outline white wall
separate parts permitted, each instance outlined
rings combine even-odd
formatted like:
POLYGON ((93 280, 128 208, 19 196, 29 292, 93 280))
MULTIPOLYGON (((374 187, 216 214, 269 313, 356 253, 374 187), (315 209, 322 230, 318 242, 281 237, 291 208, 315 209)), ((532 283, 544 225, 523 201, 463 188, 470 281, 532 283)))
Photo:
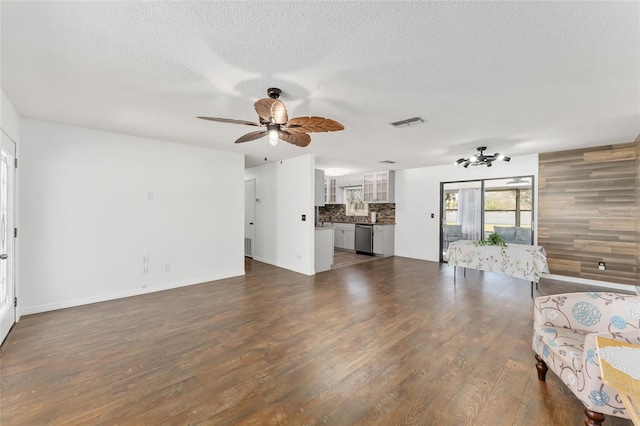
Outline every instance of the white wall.
POLYGON ((21 313, 27 314, 209 281, 244 274, 243 239, 243 192, 244 158, 238 154, 32 120, 23 120, 20 163, 17 176, 20 182, 20 267, 21 313), (148 275, 142 275, 142 256, 149 254, 148 275), (170 264, 170 272, 165 271, 165 264, 170 264))
MULTIPOLYGON (((396 181, 395 189, 396 205, 395 255, 412 258, 439 262, 439 240, 440 182, 446 182, 528 175, 534 175, 535 186, 534 193, 537 201, 538 154, 517 157, 513 157, 509 163, 498 163, 490 168, 484 167, 470 167, 466 169, 460 166, 448 165, 395 171, 396 181), (433 212, 434 218, 429 217, 433 212)), ((534 232, 537 241, 537 203, 534 207, 534 232)))
POLYGON ((314 275, 314 224, 315 157, 312 153, 301 156, 245 170, 245 179, 255 179, 255 197, 260 200, 255 206, 253 257, 257 260, 308 275, 314 275), (306 215, 306 222, 301 220, 302 214, 306 215))
POLYGON ((3 131, 17 144, 20 139, 20 118, 12 104, 3 91, 0 90, 1 94, 0 101, 0 125, 3 131))

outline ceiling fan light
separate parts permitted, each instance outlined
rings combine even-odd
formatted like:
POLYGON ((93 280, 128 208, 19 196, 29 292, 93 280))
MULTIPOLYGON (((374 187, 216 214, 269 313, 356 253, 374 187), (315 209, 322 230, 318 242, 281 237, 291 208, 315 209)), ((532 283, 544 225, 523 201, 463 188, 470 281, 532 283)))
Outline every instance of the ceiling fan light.
POLYGON ((277 146, 278 144, 279 139, 278 136, 278 132, 275 130, 269 130, 268 133, 268 143, 272 146, 277 146))
POLYGON ((477 147, 478 153, 470 156, 469 158, 462 158, 458 159, 455 163, 457 165, 463 165, 466 169, 469 165, 476 166, 484 166, 491 167, 493 161, 502 161, 509 162, 511 158, 502 154, 498 153, 491 155, 484 155, 484 151, 488 148, 484 147, 477 147))

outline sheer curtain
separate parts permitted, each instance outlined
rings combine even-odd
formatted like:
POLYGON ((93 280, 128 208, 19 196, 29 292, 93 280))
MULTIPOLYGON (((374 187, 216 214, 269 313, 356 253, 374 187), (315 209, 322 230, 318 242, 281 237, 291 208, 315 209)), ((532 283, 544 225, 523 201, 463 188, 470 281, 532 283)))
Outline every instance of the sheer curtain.
POLYGON ((481 199, 481 193, 480 189, 472 188, 464 188, 459 190, 458 197, 458 214, 457 223, 462 225, 462 232, 467 234, 467 239, 472 240, 481 240, 481 216, 482 212, 481 199))

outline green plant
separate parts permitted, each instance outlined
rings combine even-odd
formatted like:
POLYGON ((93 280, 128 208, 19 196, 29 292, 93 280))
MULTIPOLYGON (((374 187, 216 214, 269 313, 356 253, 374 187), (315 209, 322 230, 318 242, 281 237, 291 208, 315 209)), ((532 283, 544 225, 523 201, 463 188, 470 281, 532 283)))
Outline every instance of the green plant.
POLYGON ((492 233, 494 234, 489 235, 487 239, 483 240, 480 240, 476 243, 479 245, 491 245, 502 246, 506 246, 506 244, 502 237, 498 234, 496 233, 492 233))

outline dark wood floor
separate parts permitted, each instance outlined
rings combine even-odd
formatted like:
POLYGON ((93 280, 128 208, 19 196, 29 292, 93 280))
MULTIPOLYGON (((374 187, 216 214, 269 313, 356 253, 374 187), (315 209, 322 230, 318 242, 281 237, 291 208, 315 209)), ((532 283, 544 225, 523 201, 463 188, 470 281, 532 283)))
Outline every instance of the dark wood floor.
MULTIPOLYGON (((582 405, 551 372, 545 383, 537 380, 531 346, 532 310, 529 283, 500 275, 470 270, 453 285, 452 267, 430 262, 392 257, 336 269, 309 277, 250 260, 246 264, 246 276, 172 290, 24 317, 14 328, 3 345, 0 361, 1 425, 86 424, 147 424, 390 425, 582 425, 582 405)), ((540 294, 584 290, 578 286, 542 280, 540 294)), ((626 420, 608 417, 607 426, 632 424, 626 420)))
POLYGON ((341 268, 346 266, 350 266, 361 263, 372 261, 381 258, 367 255, 357 254, 355 252, 351 252, 340 250, 334 250, 334 256, 333 263, 331 268, 334 269, 341 268))

